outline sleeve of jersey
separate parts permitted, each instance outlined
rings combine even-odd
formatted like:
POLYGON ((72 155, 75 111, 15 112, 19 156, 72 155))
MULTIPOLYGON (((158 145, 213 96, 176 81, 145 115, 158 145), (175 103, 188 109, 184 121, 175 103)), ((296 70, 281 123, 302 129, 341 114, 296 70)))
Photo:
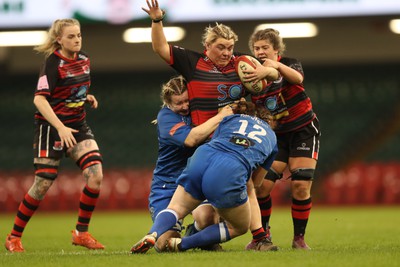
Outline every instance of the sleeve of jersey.
POLYGON ((296 59, 289 59, 287 63, 288 66, 293 69, 297 71, 304 77, 304 72, 301 62, 296 59))
POLYGON ((182 119, 181 115, 175 113, 169 109, 163 108, 159 113, 157 117, 158 126, 159 130, 159 134, 162 139, 167 140, 172 144, 180 146, 184 146, 184 142, 191 130, 191 126, 186 124, 182 119))
POLYGON ((191 81, 196 68, 197 63, 201 57, 201 54, 194 51, 188 50, 181 47, 175 46, 171 46, 171 60, 170 64, 172 68, 173 68, 183 76, 187 81, 191 81))
POLYGON ((40 95, 49 96, 54 88, 56 83, 58 71, 57 66, 57 64, 49 57, 45 62, 40 70, 38 82, 36 88, 34 96, 35 95, 40 95))
POLYGON ((259 165, 266 170, 267 170, 271 167, 274 160, 275 160, 276 155, 278 151, 277 143, 276 145, 275 143, 275 145, 267 159, 265 160, 263 164, 259 165))

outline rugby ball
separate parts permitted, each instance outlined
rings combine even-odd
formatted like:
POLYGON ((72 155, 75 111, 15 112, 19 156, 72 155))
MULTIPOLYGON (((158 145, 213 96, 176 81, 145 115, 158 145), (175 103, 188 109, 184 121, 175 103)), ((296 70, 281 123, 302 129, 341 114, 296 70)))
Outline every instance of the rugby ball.
POLYGON ((242 55, 235 58, 235 68, 238 75, 243 85, 247 90, 248 91, 253 94, 257 94, 261 92, 266 86, 268 82, 266 79, 264 79, 256 83, 252 82, 247 82, 243 81, 245 74, 246 71, 253 70, 258 66, 256 65, 261 65, 258 61, 258 60, 251 56, 246 55, 242 55))

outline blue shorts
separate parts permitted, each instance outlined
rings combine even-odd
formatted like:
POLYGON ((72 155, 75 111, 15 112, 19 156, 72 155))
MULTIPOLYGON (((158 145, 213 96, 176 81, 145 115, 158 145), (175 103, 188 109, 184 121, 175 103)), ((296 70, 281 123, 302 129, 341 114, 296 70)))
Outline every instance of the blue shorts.
MULTIPOLYGON (((167 208, 177 187, 177 183, 167 183, 161 180, 155 180, 153 179, 151 187, 151 191, 149 197, 149 209, 153 223, 156 217, 159 213, 161 211, 167 208)), ((180 233, 182 229, 183 220, 179 220, 176 224, 172 229, 180 233)))
POLYGON ((245 165, 238 160, 235 156, 211 147, 206 144, 199 147, 188 161, 188 165, 176 182, 185 188, 185 191, 192 195, 195 199, 202 200, 207 199, 215 208, 230 208, 242 205, 248 200, 246 183, 248 179, 248 170, 245 165))
POLYGON ((167 208, 174 193, 176 191, 177 185, 176 183, 167 183, 163 181, 159 180, 153 180, 151 185, 151 189, 149 197, 149 208, 153 222, 154 222, 155 218, 158 214, 161 211, 167 208))

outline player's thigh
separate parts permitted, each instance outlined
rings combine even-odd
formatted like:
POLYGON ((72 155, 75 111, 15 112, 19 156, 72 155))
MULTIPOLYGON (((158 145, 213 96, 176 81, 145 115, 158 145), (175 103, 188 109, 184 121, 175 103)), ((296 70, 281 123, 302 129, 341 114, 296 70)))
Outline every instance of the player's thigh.
POLYGON ((72 160, 76 161, 78 160, 85 154, 92 151, 98 151, 99 149, 97 142, 93 139, 87 139, 79 142, 74 146, 70 148, 67 150, 67 154, 72 160))
POLYGON ((276 160, 272 163, 271 168, 277 173, 282 174, 288 165, 287 163, 282 161, 276 160))
POLYGON ((57 168, 60 164, 60 159, 46 158, 40 158, 36 157, 38 158, 34 158, 34 164, 44 164, 53 166, 57 166, 57 168))
POLYGON ((197 207, 202 201, 194 198, 190 193, 186 192, 183 186, 179 185, 178 186, 168 206, 168 209, 171 209, 175 211, 178 215, 178 219, 182 219, 197 207))
POLYGON ((247 232, 250 226, 251 215, 251 211, 249 201, 246 201, 245 203, 239 206, 231 208, 223 209, 217 209, 218 214, 227 222, 227 225, 232 238, 243 234, 247 232))
POLYGON ((315 159, 306 157, 292 157, 290 158, 289 159, 289 167, 290 171, 292 171, 300 168, 315 169, 317 165, 317 161, 315 159))

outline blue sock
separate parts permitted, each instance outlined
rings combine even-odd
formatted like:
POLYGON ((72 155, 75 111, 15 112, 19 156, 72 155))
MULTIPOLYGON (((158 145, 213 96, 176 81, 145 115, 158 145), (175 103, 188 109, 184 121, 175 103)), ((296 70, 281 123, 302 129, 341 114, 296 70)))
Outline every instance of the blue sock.
POLYGON ((208 245, 216 244, 229 241, 231 238, 228 231, 227 225, 223 221, 222 223, 216 224, 209 226, 202 230, 197 233, 187 237, 182 238, 182 241, 179 247, 183 250, 192 249, 190 248, 200 247, 208 245))
POLYGON ((156 232, 158 237, 167 231, 174 227, 178 220, 178 216, 177 216, 176 212, 170 209, 165 209, 160 212, 156 217, 152 227, 151 228, 149 232, 150 233, 156 232))

